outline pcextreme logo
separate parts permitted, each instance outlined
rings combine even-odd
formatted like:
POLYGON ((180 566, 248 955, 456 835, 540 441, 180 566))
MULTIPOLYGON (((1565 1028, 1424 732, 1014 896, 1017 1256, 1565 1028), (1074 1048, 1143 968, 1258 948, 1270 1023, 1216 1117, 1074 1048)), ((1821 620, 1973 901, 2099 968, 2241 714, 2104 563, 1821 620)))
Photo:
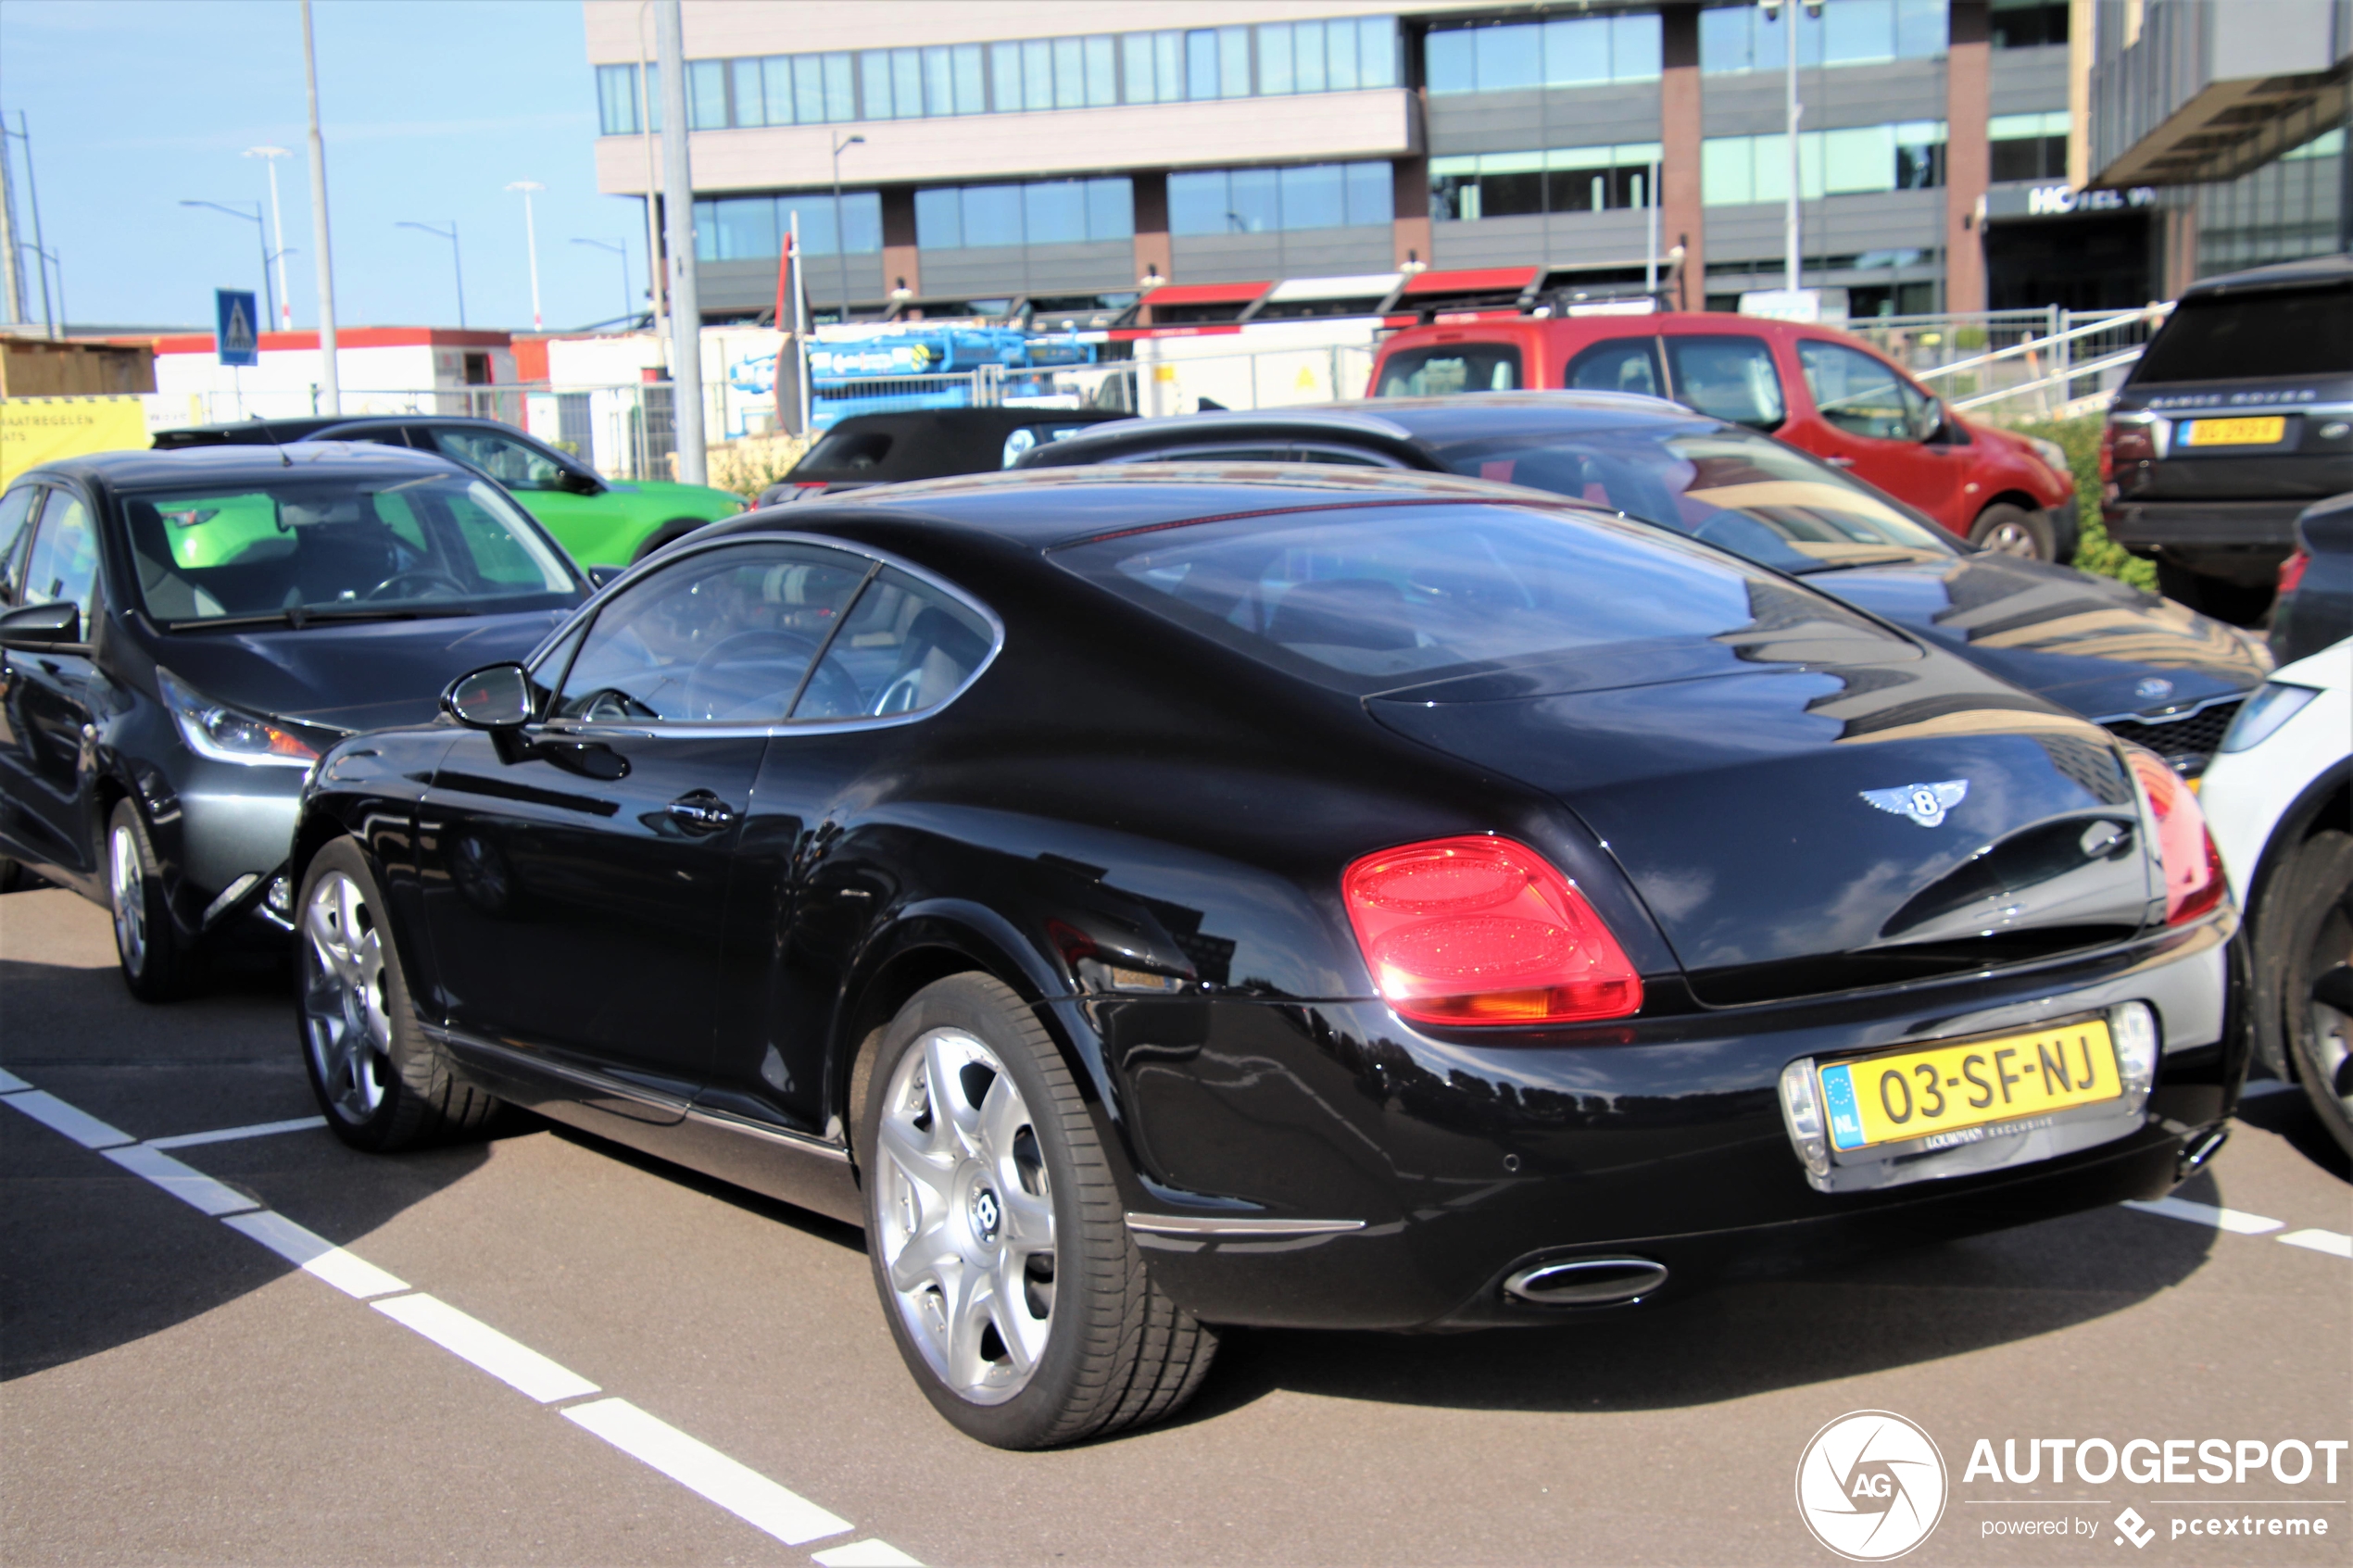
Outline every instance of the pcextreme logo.
POLYGON ((1947 1473, 1940 1451, 1925 1431, 1906 1418, 1884 1411, 1860 1411, 1837 1418, 1818 1430, 1806 1447, 1796 1471, 1796 1499, 1801 1518, 1823 1547, 1853 1562, 1878 1562, 1900 1557, 1927 1538, 1944 1514, 1948 1494, 1947 1473))

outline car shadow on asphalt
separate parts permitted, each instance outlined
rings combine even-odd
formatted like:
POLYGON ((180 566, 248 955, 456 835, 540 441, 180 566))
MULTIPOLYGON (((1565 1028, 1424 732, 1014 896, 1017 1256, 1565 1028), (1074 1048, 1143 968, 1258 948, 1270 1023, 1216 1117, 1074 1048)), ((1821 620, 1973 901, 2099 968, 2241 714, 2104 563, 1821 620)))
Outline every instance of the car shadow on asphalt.
POLYGON ((2288 1090, 2240 1100, 2235 1118, 2249 1126, 2278 1135, 2315 1166, 2340 1181, 2353 1185, 2353 1159, 2337 1144, 2321 1122, 2300 1084, 2288 1090))
MULTIPOLYGON (((0 1383, 67 1365, 176 1327, 288 1275, 294 1266, 107 1160, 13 1110, 0 1113, 0 1383)), ((154 1008, 131 999, 114 969, 0 960, 0 1064, 39 1089, 137 1139, 255 1124, 317 1113, 299 1063, 284 982, 266 971, 228 975, 185 1001, 154 1008)), ((336 1244, 357 1239, 475 1171, 490 1157, 484 1143, 448 1147, 388 1162, 346 1150, 318 1130, 169 1151, 265 1207, 272 1202, 260 1172, 303 1146, 304 1182, 334 1194, 327 1217, 306 1212, 302 1221, 336 1244)))
MULTIPOLYGON (((1175 1422, 1209 1421, 1278 1390, 1366 1401, 1520 1411, 1628 1411, 1704 1405, 1927 1362, 2050 1334, 2117 1312, 2183 1281, 2206 1261, 2215 1233, 2170 1220, 2106 1208, 2014 1230, 1737 1283, 1629 1307, 1597 1311, 1559 1325, 1423 1336, 1256 1329, 1230 1335, 1201 1395, 1175 1422)), ((2181 1190, 2193 1201, 2221 1201, 2203 1176, 2181 1190)))

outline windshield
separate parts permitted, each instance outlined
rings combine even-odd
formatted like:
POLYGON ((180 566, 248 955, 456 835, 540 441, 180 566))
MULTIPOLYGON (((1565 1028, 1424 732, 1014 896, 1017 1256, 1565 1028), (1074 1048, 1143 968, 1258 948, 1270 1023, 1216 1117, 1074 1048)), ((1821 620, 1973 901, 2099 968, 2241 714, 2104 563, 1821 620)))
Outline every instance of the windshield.
POLYGON ((569 606, 583 596, 573 573, 507 496, 487 481, 451 473, 406 478, 321 477, 291 470, 284 480, 128 493, 122 499, 130 542, 147 613, 170 625, 285 617, 296 624, 310 615, 358 618, 502 612, 569 606))
POLYGON ((1714 426, 1489 435, 1436 445, 1437 454, 1454 472, 1541 489, 1601 505, 1692 535, 1774 570, 1798 573, 1956 553, 1937 531, 1875 491, 1768 437, 1714 426))

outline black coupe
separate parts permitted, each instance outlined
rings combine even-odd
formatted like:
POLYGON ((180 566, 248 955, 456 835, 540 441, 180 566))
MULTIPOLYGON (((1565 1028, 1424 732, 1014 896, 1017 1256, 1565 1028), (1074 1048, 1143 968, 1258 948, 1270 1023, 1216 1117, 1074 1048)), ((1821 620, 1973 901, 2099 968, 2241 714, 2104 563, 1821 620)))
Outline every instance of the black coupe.
POLYGON ((444 721, 349 739, 324 757, 307 788, 296 839, 302 1053, 334 1130, 356 1147, 388 1150, 476 1125, 501 1099, 862 1226, 889 1332, 934 1405, 969 1435, 1011 1448, 1067 1442, 1163 1416, 1195 1391, 1224 1324, 1418 1328, 1554 1323, 1754 1264, 1978 1231, 2168 1190, 2218 1145, 2245 1069, 2234 915, 2193 796, 2159 759, 1960 660, 1715 547, 1579 504, 1443 476, 1317 469, 1191 473, 1145 467, 955 479, 733 520, 632 571, 532 656, 454 684, 444 721))

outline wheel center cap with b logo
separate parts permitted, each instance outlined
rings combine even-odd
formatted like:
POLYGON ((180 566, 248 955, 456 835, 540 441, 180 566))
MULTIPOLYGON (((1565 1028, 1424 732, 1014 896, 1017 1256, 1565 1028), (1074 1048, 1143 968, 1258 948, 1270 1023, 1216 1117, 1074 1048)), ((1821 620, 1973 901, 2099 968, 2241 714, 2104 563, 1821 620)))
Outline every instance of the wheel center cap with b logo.
POLYGON ((975 1187, 969 1201, 972 1223, 975 1235, 984 1242, 993 1243, 997 1238, 1002 1217, 1000 1200, 991 1188, 985 1185, 975 1187))

